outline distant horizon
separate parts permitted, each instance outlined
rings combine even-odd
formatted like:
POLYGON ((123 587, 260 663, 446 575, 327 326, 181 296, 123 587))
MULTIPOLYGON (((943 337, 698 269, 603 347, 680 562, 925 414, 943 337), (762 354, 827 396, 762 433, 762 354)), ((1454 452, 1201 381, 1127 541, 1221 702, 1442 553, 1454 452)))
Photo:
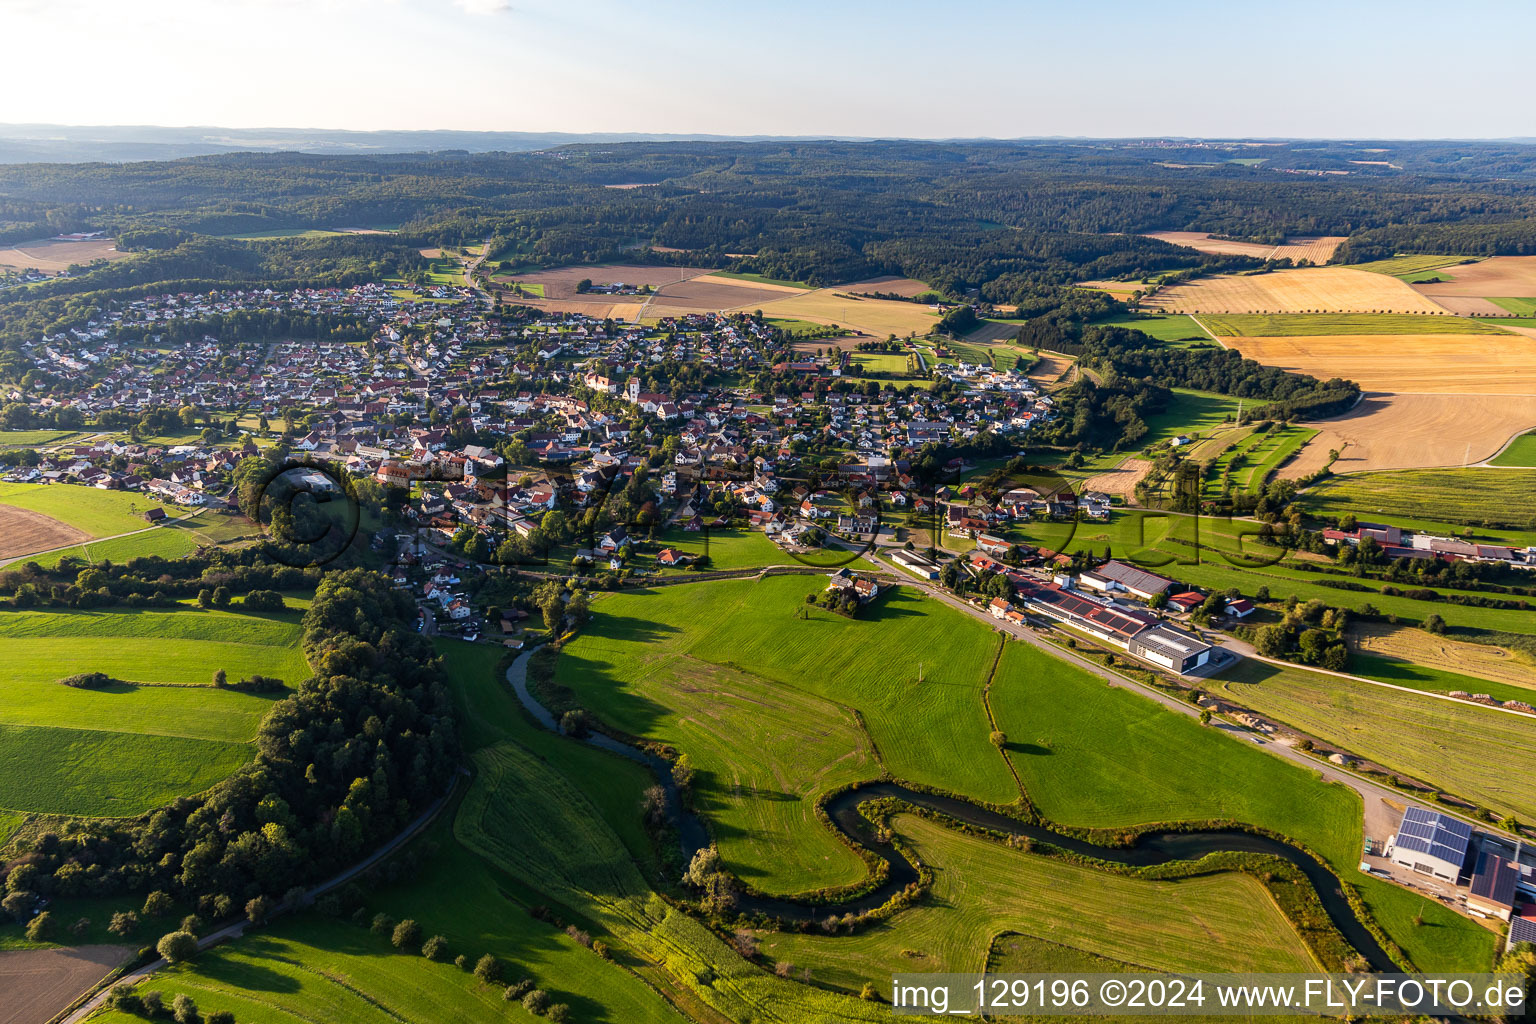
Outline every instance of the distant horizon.
POLYGON ((3 116, 13 123, 101 126, 176 125, 261 129, 279 125, 349 124, 348 131, 479 131, 1005 140, 1042 138, 1503 139, 1536 135, 1524 97, 1534 10, 1518 0, 1476 0, 1454 13, 1426 0, 1350 4, 1297 0, 1281 9, 1181 0, 1151 10, 1128 0, 1101 0, 1089 21, 1079 11, 1041 0, 965 0, 939 12, 911 0, 821 2, 786 0, 772 8, 741 10, 700 0, 658 0, 641 12, 616 0, 582 0, 534 9, 503 0, 146 0, 0 0, 12 37, 39 41, 10 55, 13 89, 3 116))
POLYGON ((961 143, 970 142, 1124 142, 1157 141, 1208 143, 1384 142, 1415 143, 1435 142, 1536 144, 1536 134, 1495 136, 1454 135, 1308 134, 1291 135, 1162 133, 1110 135, 1104 134, 965 135, 863 134, 835 132, 713 132, 636 128, 593 130, 554 128, 495 128, 393 127, 359 128, 331 125, 261 124, 255 125, 128 122, 64 122, 0 121, 0 138, 45 140, 44 136, 27 136, 11 133, 18 129, 61 129, 71 131, 232 132, 311 133, 319 135, 479 135, 605 137, 612 136, 688 140, 762 140, 961 143))

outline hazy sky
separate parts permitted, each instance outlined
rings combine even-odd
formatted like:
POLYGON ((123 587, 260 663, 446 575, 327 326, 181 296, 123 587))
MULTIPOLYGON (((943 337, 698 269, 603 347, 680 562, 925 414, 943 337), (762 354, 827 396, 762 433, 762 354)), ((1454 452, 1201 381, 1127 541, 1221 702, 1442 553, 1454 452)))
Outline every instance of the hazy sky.
POLYGON ((1536 52, 1536 2, 1341 0, 922 2, 591 0, 533 4, 522 0, 0 0, 0 17, 8 42, 0 122, 503 130, 944 136, 1137 135, 1404 137, 1536 136, 1531 69, 1536 52))

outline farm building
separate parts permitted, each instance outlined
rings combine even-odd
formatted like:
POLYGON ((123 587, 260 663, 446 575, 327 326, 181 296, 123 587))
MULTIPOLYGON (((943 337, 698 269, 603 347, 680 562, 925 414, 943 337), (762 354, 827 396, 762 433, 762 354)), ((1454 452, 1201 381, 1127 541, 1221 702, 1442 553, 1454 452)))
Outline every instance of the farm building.
POLYGON ((1517 915, 1511 917, 1508 938, 1508 946, 1512 947, 1521 942, 1536 944, 1536 904, 1525 904, 1517 915))
POLYGON ((1181 673, 1185 673, 1204 665, 1209 661, 1213 648, 1188 631, 1164 624, 1160 624, 1144 629, 1130 638, 1128 651, 1135 656, 1181 673))
POLYGON ((1466 860, 1472 829, 1470 825, 1425 808, 1415 806, 1408 808, 1397 833, 1388 840, 1387 856, 1394 863, 1454 884, 1458 880, 1466 860))
POLYGON ((1504 920, 1509 920, 1513 909, 1518 873, 1516 866, 1493 851, 1485 848, 1479 854, 1467 897, 1468 908, 1504 920))
POLYGON ((905 570, 921 579, 936 580, 939 576, 939 568, 934 562, 916 553, 904 551, 896 551, 891 554, 891 560, 905 570))
POLYGON ((1085 572, 1080 575, 1080 581, 1083 586, 1106 593, 1123 591, 1143 600, 1149 600, 1155 595, 1168 592, 1174 585, 1174 581, 1113 559, 1092 572, 1085 572))

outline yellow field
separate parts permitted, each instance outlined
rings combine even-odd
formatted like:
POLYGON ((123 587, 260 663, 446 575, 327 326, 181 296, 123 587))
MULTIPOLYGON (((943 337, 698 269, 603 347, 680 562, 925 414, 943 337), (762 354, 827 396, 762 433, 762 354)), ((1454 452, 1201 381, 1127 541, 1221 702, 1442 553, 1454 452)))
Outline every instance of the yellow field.
POLYGON ((1392 312, 1448 315, 1442 307, 1394 277, 1341 267, 1317 267, 1250 275, 1225 275, 1203 278, 1162 290, 1144 301, 1145 306, 1169 312, 1202 313, 1392 312))
POLYGON ((115 260, 130 254, 117 251, 111 239, 94 239, 79 241, 56 241, 51 239, 19 243, 13 247, 0 247, 0 268, 19 270, 31 268, 45 274, 58 274, 74 264, 88 264, 97 259, 115 260))
POLYGON ((1368 653, 1405 660, 1435 668, 1513 685, 1536 688, 1536 667, 1502 648, 1453 640, 1414 628, 1364 623, 1351 624, 1348 638, 1353 648, 1368 653))
POLYGON ((1320 431, 1278 475, 1285 478, 1300 478, 1326 465, 1330 448, 1343 451, 1333 468, 1335 473, 1456 466, 1487 460, 1513 436, 1536 426, 1536 395, 1370 394, 1344 416, 1308 423, 1320 431))
POLYGON ((899 337, 914 332, 922 336, 937 328, 938 320, 928 305, 890 300, 848 298, 841 288, 826 288, 808 292, 802 291, 784 298, 763 303, 761 307, 765 316, 780 318, 800 319, 841 326, 882 338, 894 333, 899 337))
POLYGON ((1261 259, 1278 259, 1287 258, 1299 263, 1303 259, 1319 265, 1327 262, 1343 240, 1343 236, 1329 236, 1288 239, 1285 243, 1275 246, 1215 239, 1202 232, 1165 231, 1150 233, 1150 237, 1206 253, 1246 255, 1261 259))
POLYGON ((1536 345, 1531 340, 1507 334, 1469 335, 1438 334, 1430 335, 1334 335, 1278 337, 1222 337, 1222 343, 1265 365, 1311 374, 1321 379, 1337 377, 1358 382, 1364 390, 1397 393, 1443 393, 1536 395, 1536 345))

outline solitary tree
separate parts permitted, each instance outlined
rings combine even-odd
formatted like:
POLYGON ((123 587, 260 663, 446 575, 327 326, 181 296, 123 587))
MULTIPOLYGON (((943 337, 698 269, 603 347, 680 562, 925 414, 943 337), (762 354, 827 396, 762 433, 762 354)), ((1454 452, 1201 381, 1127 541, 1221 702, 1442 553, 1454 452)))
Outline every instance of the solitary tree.
POLYGON ((198 942, 196 936, 186 931, 176 931, 164 935, 158 942, 156 947, 161 956, 171 963, 179 963, 192 959, 198 951, 198 942))

